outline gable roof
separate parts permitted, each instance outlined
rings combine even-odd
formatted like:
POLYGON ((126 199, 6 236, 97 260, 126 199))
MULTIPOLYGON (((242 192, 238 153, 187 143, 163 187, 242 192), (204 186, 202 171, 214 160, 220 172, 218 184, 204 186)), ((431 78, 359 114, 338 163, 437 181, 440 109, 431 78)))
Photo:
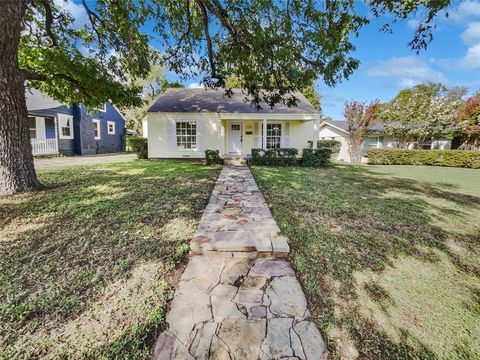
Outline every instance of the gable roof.
MULTIPOLYGON (((324 121, 318 126, 321 127, 328 125, 332 126, 338 129, 348 133, 348 128, 347 121, 341 120, 343 121, 338 120, 334 121, 324 121)), ((383 129, 383 124, 377 121, 372 124, 371 125, 368 130, 369 133, 383 133, 384 127, 383 129)))
POLYGON ((224 89, 188 89, 176 88, 174 89, 167 89, 150 108, 147 112, 181 112, 190 113, 201 112, 224 113, 286 114, 319 114, 319 111, 313 107, 303 94, 296 92, 295 95, 299 101, 296 107, 289 107, 283 104, 277 104, 273 109, 265 103, 260 104, 261 108, 259 110, 246 99, 246 94, 240 89, 233 89, 233 95, 230 97, 226 96, 224 89))

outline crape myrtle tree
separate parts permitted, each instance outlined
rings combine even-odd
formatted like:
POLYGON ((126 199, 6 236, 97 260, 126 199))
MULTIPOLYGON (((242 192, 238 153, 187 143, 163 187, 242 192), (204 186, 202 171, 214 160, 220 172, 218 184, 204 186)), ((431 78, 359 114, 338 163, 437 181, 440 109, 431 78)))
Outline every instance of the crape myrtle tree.
POLYGON ((462 97, 466 94, 466 89, 462 87, 457 87, 449 88, 439 83, 430 83, 426 84, 420 84, 408 89, 401 90, 394 99, 387 103, 381 105, 377 114, 377 118, 383 122, 385 133, 396 138, 398 146, 402 148, 406 148, 412 145, 417 148, 421 148, 424 143, 440 137, 451 137, 456 129, 455 120, 459 106, 463 103, 462 97))
MULTIPOLYGON (((354 49, 351 40, 368 21, 366 10, 360 11, 354 0, 323 1, 301 0, 272 1, 268 0, 68 0, 83 7, 86 19, 84 24, 78 24, 77 19, 62 6, 62 0, 5 0, 0 2, 0 188, 1 195, 41 187, 34 170, 28 127, 25 97, 25 86, 39 89, 62 103, 81 102, 91 109, 108 100, 123 108, 141 104, 141 92, 134 80, 147 75, 154 56, 144 29, 154 36, 162 55, 158 60, 165 67, 183 76, 203 74, 205 86, 224 87, 226 77, 236 74, 244 80, 244 89, 251 101, 258 104, 263 101, 272 106, 281 101, 291 106, 297 102, 293 91, 304 89, 317 78, 331 86, 348 77, 359 65, 359 61, 349 56, 354 49)), ((450 1, 440 0, 422 2, 375 0, 366 3, 377 17, 389 13, 392 21, 402 20, 414 14, 420 21, 410 46, 417 50, 424 48, 430 39, 435 16, 451 5, 450 1)))
POLYGON ((480 93, 477 93, 466 100, 459 108, 456 116, 457 130, 455 135, 462 137, 463 142, 460 148, 470 150, 480 150, 480 93))
POLYGON ((348 137, 347 139, 349 156, 352 163, 360 163, 362 155, 362 144, 370 126, 374 120, 376 112, 378 108, 378 101, 376 100, 369 103, 356 101, 348 101, 345 103, 344 114, 347 124, 348 137))

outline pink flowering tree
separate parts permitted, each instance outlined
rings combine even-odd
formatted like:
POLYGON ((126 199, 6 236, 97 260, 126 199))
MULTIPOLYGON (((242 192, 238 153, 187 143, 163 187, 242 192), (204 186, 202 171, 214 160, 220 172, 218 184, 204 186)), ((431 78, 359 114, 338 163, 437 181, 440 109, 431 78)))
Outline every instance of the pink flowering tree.
POLYGON ((480 150, 480 93, 478 93, 469 98, 459 107, 456 119, 459 132, 463 139, 463 143, 460 148, 471 150, 480 150))
POLYGON ((362 154, 361 149, 362 144, 369 127, 374 119, 377 108, 380 103, 376 100, 369 103, 365 102, 352 101, 348 101, 345 103, 344 116, 347 122, 347 129, 349 133, 348 142, 348 148, 350 159, 352 163, 360 163, 362 154))

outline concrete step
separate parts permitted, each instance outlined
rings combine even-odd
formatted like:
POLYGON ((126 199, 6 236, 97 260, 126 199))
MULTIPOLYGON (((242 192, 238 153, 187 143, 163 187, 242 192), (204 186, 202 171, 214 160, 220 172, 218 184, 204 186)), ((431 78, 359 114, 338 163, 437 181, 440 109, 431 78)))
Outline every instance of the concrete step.
POLYGON ((224 164, 228 166, 233 166, 242 167, 247 165, 247 163, 243 155, 226 154, 225 156, 224 154, 224 164))

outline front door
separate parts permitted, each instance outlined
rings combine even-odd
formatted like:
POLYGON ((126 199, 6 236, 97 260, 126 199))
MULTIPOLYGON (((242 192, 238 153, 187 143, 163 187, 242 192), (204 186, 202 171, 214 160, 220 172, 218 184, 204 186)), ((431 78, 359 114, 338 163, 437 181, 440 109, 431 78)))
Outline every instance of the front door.
POLYGON ((242 124, 240 123, 229 123, 228 140, 228 152, 238 154, 242 153, 243 146, 242 145, 242 124))

